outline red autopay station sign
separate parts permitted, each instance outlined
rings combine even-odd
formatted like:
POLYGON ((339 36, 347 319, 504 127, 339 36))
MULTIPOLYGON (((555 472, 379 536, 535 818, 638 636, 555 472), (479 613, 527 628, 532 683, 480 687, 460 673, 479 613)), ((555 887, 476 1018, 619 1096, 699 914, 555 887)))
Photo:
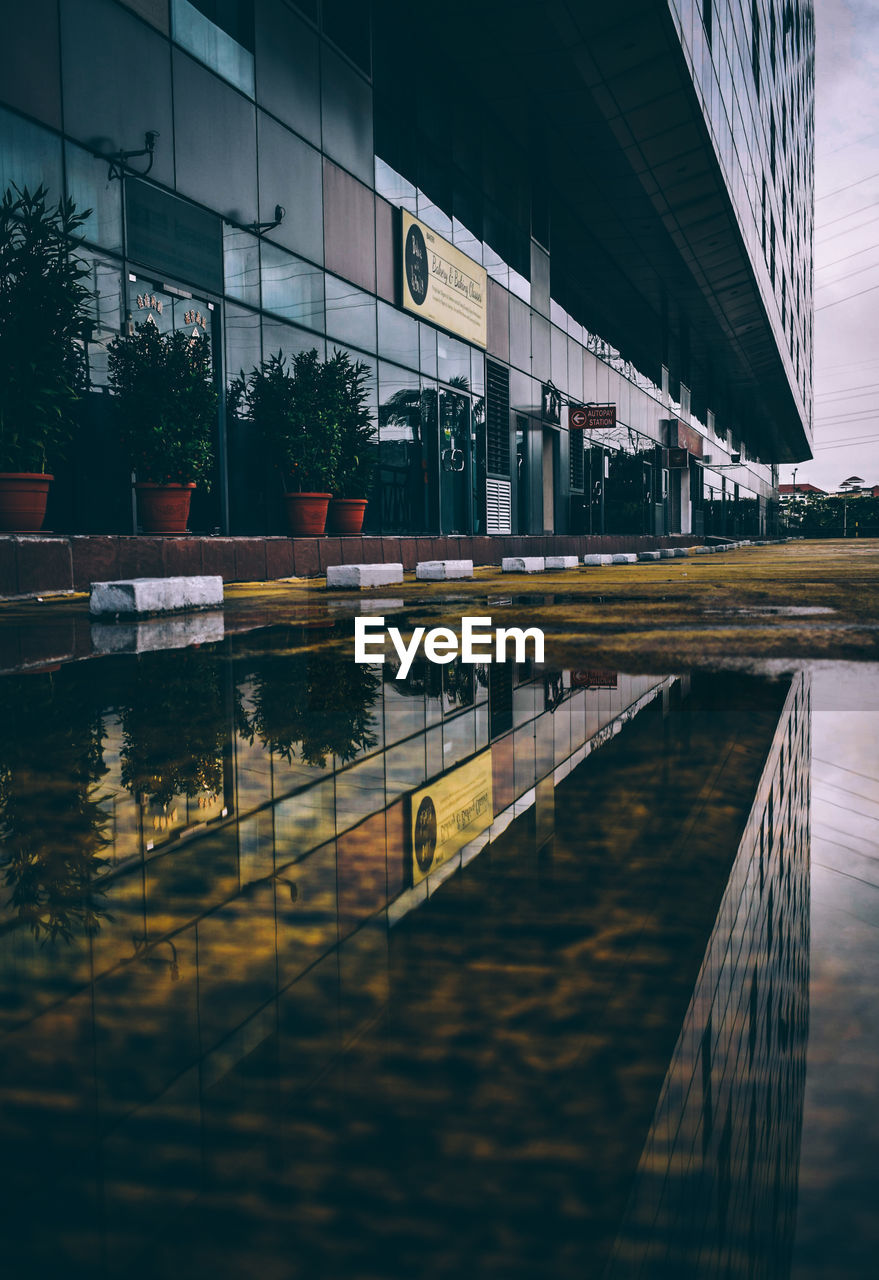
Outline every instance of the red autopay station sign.
POLYGON ((612 429, 616 427, 616 406, 614 402, 610 404, 593 404, 582 406, 571 406, 569 410, 569 427, 575 429, 593 430, 600 429, 612 429))

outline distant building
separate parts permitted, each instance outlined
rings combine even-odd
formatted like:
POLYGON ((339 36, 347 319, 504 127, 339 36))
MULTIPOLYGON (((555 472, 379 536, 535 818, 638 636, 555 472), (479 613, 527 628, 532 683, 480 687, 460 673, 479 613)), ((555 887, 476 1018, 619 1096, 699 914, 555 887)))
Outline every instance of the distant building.
POLYGON ((778 487, 779 494, 782 498, 791 496, 795 494, 800 495, 819 495, 826 496, 827 491, 809 483, 797 483, 796 485, 792 484, 780 484, 778 487))

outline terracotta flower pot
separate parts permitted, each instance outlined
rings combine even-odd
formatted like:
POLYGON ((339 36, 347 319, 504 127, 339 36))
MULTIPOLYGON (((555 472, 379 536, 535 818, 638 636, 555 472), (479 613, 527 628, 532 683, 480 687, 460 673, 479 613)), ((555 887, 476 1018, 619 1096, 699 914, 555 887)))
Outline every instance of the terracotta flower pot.
POLYGON ((138 482, 135 486, 137 493, 139 521, 145 534, 181 534, 186 532, 192 491, 197 487, 192 483, 162 485, 150 482, 138 482))
POLYGON ((328 520, 329 532, 340 535, 356 535, 361 534, 366 506, 369 500, 361 498, 332 498, 329 507, 328 520))
POLYGON ((0 532, 40 532, 45 516, 49 488, 54 476, 40 473, 0 473, 0 532))
POLYGON ((324 534, 331 493, 285 493, 285 501, 289 528, 292 536, 320 536, 324 534))

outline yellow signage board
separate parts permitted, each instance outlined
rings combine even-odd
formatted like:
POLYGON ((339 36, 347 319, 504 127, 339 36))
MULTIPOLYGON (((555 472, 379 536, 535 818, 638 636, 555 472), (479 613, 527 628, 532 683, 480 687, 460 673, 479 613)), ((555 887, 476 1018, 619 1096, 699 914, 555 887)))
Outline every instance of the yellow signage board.
POLYGON ((429 227, 404 210, 402 222, 403 248, 403 306, 420 317, 461 336, 469 342, 485 348, 487 344, 487 275, 484 269, 429 227))
POLYGON ((454 769, 411 796, 410 827, 413 875, 413 884, 417 884, 493 823, 493 807, 491 751, 487 750, 469 762, 454 769))

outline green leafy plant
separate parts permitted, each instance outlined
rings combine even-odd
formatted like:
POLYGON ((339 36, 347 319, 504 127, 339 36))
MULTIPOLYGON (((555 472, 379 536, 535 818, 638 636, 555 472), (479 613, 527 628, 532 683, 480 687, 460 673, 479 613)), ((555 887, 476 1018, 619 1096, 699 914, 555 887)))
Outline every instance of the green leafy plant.
POLYGON ((340 450, 337 467, 335 491, 339 497, 352 498, 364 497, 369 493, 377 461, 377 433, 370 408, 367 386, 369 375, 369 367, 362 361, 352 362, 346 352, 337 349, 325 365, 326 403, 338 426, 340 450))
POLYGON ((230 412, 253 423, 292 491, 309 492, 328 491, 361 495, 374 465, 374 432, 367 403, 366 381, 369 369, 361 362, 353 363, 347 353, 336 350, 329 360, 321 361, 315 348, 287 359, 280 351, 231 383, 229 395, 230 412))
POLYGON ((160 484, 201 482, 208 488, 210 484, 214 456, 213 441, 216 418, 217 394, 213 384, 210 343, 207 334, 193 335, 181 329, 162 334, 153 320, 135 326, 134 332, 114 338, 108 345, 108 381, 113 392, 120 437, 140 480, 160 484))
POLYGON ((53 206, 43 185, 32 191, 11 186, 0 199, 0 471, 43 473, 64 455, 76 427, 75 407, 86 385, 85 360, 81 340, 88 317, 88 291, 82 281, 89 267, 76 255, 73 239, 90 212, 77 213, 73 202, 65 199, 53 206))

